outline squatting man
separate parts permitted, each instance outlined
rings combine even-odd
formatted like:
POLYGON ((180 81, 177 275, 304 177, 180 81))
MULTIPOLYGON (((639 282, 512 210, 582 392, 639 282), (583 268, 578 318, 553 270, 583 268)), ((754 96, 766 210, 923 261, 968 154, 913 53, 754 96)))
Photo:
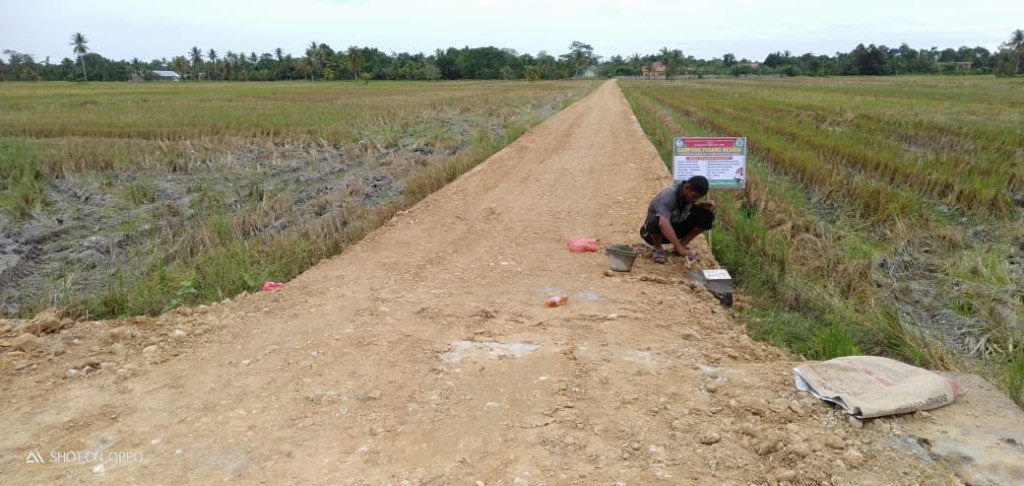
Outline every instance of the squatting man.
POLYGON ((698 254, 688 247, 689 242, 704 231, 711 229, 715 216, 715 201, 696 202, 707 194, 709 187, 708 180, 703 176, 694 176, 677 186, 670 186, 658 192, 650 202, 646 218, 639 234, 646 242, 654 247, 653 260, 657 263, 666 263, 667 253, 662 247, 663 243, 670 243, 678 255, 686 257, 690 263, 698 259, 698 254))

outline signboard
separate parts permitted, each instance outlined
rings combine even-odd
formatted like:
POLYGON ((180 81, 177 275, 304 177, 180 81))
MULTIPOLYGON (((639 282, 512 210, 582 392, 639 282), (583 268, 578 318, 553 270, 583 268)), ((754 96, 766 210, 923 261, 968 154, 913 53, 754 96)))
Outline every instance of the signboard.
POLYGON ((747 150, 746 137, 680 137, 673 140, 673 180, 678 184, 696 175, 702 175, 708 179, 710 188, 744 188, 746 179, 746 164, 747 150))
POLYGON ((701 271, 705 279, 710 281, 715 280, 731 280, 731 277, 729 273, 726 269, 706 269, 701 271))

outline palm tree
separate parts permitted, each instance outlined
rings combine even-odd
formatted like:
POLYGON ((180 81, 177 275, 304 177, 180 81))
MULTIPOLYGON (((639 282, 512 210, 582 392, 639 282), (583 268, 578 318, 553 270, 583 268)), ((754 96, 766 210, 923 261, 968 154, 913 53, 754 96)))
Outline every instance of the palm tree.
POLYGON ((207 66, 207 74, 210 79, 213 79, 213 75, 211 73, 211 68, 215 73, 217 65, 218 55, 215 49, 211 48, 207 54, 207 59, 213 64, 212 68, 207 66))
POLYGON ((1013 31, 1009 40, 1009 41, 1004 45, 1014 53, 1016 61, 1014 72, 1015 73, 1019 72, 1020 68, 1020 63, 1022 55, 1024 55, 1024 30, 1018 29, 1013 31))
POLYGON ((142 78, 142 62, 139 58, 135 57, 130 61, 131 70, 132 68, 132 73, 142 78))
POLYGON ((203 62, 201 50, 197 47, 194 46, 189 52, 189 59, 196 74, 195 75, 198 80, 199 77, 199 67, 203 62))
POLYGON ((354 80, 358 79, 363 65, 365 64, 365 59, 358 47, 353 45, 348 48, 346 58, 347 67, 353 72, 354 80))
POLYGON ((661 56, 666 69, 666 79, 672 79, 679 65, 682 61, 683 55, 681 51, 677 49, 670 50, 668 47, 663 47, 660 51, 661 56))
POLYGON ((87 81, 86 69, 85 69, 83 56, 89 51, 87 46, 88 40, 85 35, 79 32, 77 32, 71 36, 71 41, 70 45, 73 46, 73 53, 77 55, 82 66, 84 79, 87 81))
POLYGON ((638 74, 642 72, 643 63, 641 57, 639 53, 634 53, 629 59, 630 64, 634 71, 638 74))
POLYGON ((312 41, 310 45, 306 50, 307 63, 309 64, 311 80, 315 82, 315 73, 319 66, 320 50, 318 43, 316 41, 312 41))
POLYGON ((187 68, 188 70, 188 62, 184 56, 175 56, 171 62, 171 64, 175 71, 179 73, 184 73, 187 68))

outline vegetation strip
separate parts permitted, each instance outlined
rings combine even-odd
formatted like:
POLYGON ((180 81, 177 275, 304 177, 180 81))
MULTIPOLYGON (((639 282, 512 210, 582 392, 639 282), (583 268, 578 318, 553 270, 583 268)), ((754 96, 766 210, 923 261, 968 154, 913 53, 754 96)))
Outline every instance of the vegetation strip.
POLYGON ((715 192, 722 229, 714 233, 715 256, 734 272, 739 286, 753 301, 741 311, 753 335, 814 360, 852 354, 880 354, 939 369, 974 369, 997 383, 1019 404, 1024 403, 1024 191, 1020 125, 1024 120, 1024 100, 1015 95, 1018 83, 1001 79, 866 78, 837 80, 693 80, 677 82, 625 81, 622 86, 642 126, 670 165, 669 146, 674 135, 747 136, 752 156, 747 190, 715 192))

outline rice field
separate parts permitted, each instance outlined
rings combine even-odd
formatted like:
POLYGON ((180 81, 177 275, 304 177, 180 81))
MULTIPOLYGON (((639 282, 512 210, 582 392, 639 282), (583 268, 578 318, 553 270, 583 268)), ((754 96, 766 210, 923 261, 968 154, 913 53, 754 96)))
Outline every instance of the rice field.
POLYGON ((0 290, 0 315, 27 315, 50 305, 95 318, 159 313, 180 305, 214 301, 257 289, 264 280, 285 281, 357 240, 382 222, 464 172, 535 125, 592 90, 596 82, 513 82, 235 83, 4 83, 0 92, 0 276, 11 283, 0 290))
POLYGON ((852 354, 881 354, 936 368, 977 370, 1001 384, 1019 404, 1024 383, 1024 111, 1024 85, 1019 80, 973 77, 727 79, 621 83, 645 131, 670 165, 671 138, 684 135, 747 136, 750 150, 748 188, 737 191, 718 190, 711 196, 720 203, 720 230, 713 233, 715 251, 753 301, 742 310, 752 334, 814 360, 852 354))

